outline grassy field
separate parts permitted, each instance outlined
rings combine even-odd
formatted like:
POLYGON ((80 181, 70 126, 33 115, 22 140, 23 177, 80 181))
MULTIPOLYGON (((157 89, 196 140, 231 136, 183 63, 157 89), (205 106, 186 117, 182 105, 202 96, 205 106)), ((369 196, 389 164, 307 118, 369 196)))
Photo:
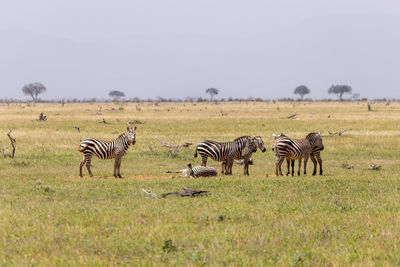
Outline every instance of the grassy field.
MULTIPOLYGON (((271 103, 249 102, 245 103, 171 103, 155 105, 151 103, 118 105, 111 103, 102 103, 102 116, 95 115, 98 104, 37 104, 33 106, 22 104, 0 105, 0 145, 10 145, 6 135, 9 127, 18 142, 15 159, 0 158, 0 264, 5 265, 134 265, 276 265, 400 265, 400 174, 398 141, 400 132, 400 103, 378 103, 373 105, 374 111, 369 112, 365 103, 271 103), (250 167, 250 177, 242 176, 242 166, 234 166, 233 175, 194 179, 172 179, 165 171, 184 168, 189 161, 198 166, 200 158, 193 159, 195 147, 185 148, 174 158, 153 137, 176 143, 191 142, 195 145, 205 139, 228 141, 242 135, 262 135, 268 152, 254 154, 255 165, 250 167), (311 130, 325 133, 348 129, 344 136, 324 137, 325 149, 322 153, 324 176, 311 176, 313 164, 309 161, 308 176, 274 177, 275 161, 272 149, 272 134, 282 132, 294 138, 304 138, 311 130), (126 129, 126 122, 137 119, 146 122, 137 128, 137 141, 122 161, 121 172, 125 179, 113 179, 113 161, 93 160, 92 169, 95 177, 90 179, 84 167, 84 179, 78 178, 78 167, 83 154, 76 151, 81 139, 92 137, 108 140, 113 139, 126 129), (212 191, 210 197, 148 199, 140 189, 146 188, 157 194, 179 190, 182 186, 212 191), (49 118, 44 122, 35 121, 41 111, 49 118), (370 164, 383 165, 379 171, 367 170, 370 164), (342 168, 343 163, 354 164, 354 169, 342 168), (285 118, 296 111, 299 117, 291 119, 285 118), (104 119, 112 124, 95 123, 104 119), (80 133, 71 126, 81 127, 80 133)), ((209 161, 209 165, 220 169, 220 163, 209 161)))

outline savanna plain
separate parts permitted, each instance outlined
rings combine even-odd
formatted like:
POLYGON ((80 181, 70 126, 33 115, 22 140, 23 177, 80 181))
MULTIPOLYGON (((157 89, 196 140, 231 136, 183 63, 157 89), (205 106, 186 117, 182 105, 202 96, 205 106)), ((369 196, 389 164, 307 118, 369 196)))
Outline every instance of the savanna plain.
POLYGON ((184 265, 188 266, 211 265, 313 265, 333 266, 352 265, 400 265, 400 168, 399 163, 400 103, 392 102, 387 106, 384 102, 372 103, 373 111, 368 111, 366 102, 235 102, 231 103, 68 103, 64 105, 52 103, 30 105, 23 103, 0 104, 0 147, 10 146, 7 134, 9 127, 17 143, 15 158, 0 158, 0 265, 76 266, 81 265, 184 265), (196 143, 203 140, 228 141, 243 135, 261 135, 268 150, 264 153, 258 151, 253 155, 254 165, 250 166, 250 176, 243 176, 243 166, 235 165, 231 176, 220 175, 220 163, 209 160, 208 166, 216 166, 219 175, 211 178, 182 178, 172 179, 167 170, 183 169, 190 162, 195 166, 200 164, 201 158, 193 158, 196 143), (321 131, 325 148, 322 154, 324 175, 312 176, 312 161, 308 162, 308 175, 275 177, 275 157, 272 149, 273 133, 284 133, 294 138, 303 138, 311 131, 321 131), (130 147, 122 161, 121 172, 124 179, 113 178, 113 160, 104 161, 94 158, 91 165, 95 177, 90 179, 84 167, 84 178, 78 177, 78 167, 83 155, 77 151, 80 140, 90 137, 106 140, 113 139, 126 130, 126 122, 138 120, 146 123, 137 125, 135 145, 130 147), (140 188, 148 189, 157 194, 180 190, 182 186, 211 191, 210 196, 188 198, 170 197, 159 199, 147 198, 140 188), (175 156, 153 138, 156 137, 169 143, 193 142, 192 146, 183 149, 175 156), (49 117, 46 122, 35 121, 41 111, 49 117), (347 129, 344 135, 329 137, 329 132, 347 129), (379 170, 368 170, 370 164, 382 165, 379 170), (95 115, 98 105, 102 106, 101 115, 95 115), (292 113, 298 113, 294 119, 286 118, 292 113), (354 165, 353 169, 343 168, 344 164, 354 165), (104 119, 111 124, 98 123, 104 119))

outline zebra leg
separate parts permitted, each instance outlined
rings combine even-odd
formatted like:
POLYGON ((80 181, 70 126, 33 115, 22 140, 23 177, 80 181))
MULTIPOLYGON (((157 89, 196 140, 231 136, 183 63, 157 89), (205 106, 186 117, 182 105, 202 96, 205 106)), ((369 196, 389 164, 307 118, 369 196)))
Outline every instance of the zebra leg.
POLYGON ((317 169, 317 162, 314 155, 312 154, 311 153, 310 157, 313 163, 314 169, 312 176, 313 174, 313 176, 316 175, 317 169))
POLYGON ((248 157, 244 158, 244 175, 248 175, 249 177, 249 170, 248 172, 249 166, 249 164, 250 158, 246 158, 248 157))
POLYGON ((83 158, 81 162, 80 163, 79 172, 79 176, 82 178, 83 177, 82 172, 82 168, 85 163, 85 156, 83 156, 83 158))
POLYGON ((114 167, 114 177, 117 178, 121 178, 119 169, 120 169, 121 158, 120 156, 116 156, 115 158, 114 167))
POLYGON ((301 164, 302 160, 300 157, 299 161, 298 172, 298 176, 300 176, 301 164))
POLYGON ((93 178, 93 175, 90 168, 91 162, 91 155, 89 155, 88 157, 87 155, 86 162, 86 167, 91 178, 92 176, 93 178))
POLYGON ((291 167, 292 169, 291 176, 294 176, 294 170, 295 160, 291 160, 291 167))
POLYGON ((317 154, 316 156, 319 164, 320 166, 320 175, 324 174, 323 173, 322 166, 322 160, 320 156, 320 154, 317 154))
POLYGON ((285 159, 285 157, 281 157, 279 160, 279 164, 278 162, 279 166, 279 173, 282 177, 283 176, 282 169, 281 167, 283 162, 285 159))
POLYGON ((122 157, 120 157, 118 163, 118 176, 119 178, 123 178, 120 173, 120 168, 122 160, 122 157))
POLYGON ((279 166, 280 158, 277 154, 276 156, 276 176, 279 176, 279 166))
POLYGON ((306 175, 307 164, 309 156, 310 155, 306 155, 304 159, 304 175, 306 175))
POLYGON ((202 155, 202 161, 201 166, 206 166, 207 162, 207 157, 203 157, 202 155))
POLYGON ((230 175, 232 174, 232 170, 233 162, 234 159, 229 157, 228 159, 223 161, 223 165, 226 166, 222 168, 225 169, 225 173, 226 175, 230 175))
POLYGON ((290 172, 290 159, 286 159, 287 165, 287 171, 286 176, 288 176, 290 172))

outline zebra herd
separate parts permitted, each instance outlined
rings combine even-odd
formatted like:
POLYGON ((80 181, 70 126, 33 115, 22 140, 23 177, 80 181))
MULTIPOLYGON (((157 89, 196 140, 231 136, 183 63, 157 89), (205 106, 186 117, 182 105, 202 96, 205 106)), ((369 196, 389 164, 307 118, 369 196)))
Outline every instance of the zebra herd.
MULTIPOLYGON (((197 145, 194 157, 200 154, 202 161, 201 166, 206 166, 209 157, 215 161, 222 162, 221 174, 232 174, 232 167, 235 159, 244 161, 244 175, 249 175, 249 166, 251 155, 259 149, 263 152, 267 151, 261 136, 242 136, 230 142, 218 142, 210 140, 206 140, 201 142, 197 145)), ((306 172, 308 158, 311 158, 314 165, 313 176, 317 171, 317 159, 320 166, 320 175, 322 175, 322 160, 320 154, 324 147, 320 133, 314 132, 310 132, 305 139, 300 140, 291 138, 283 134, 273 135, 275 139, 272 148, 275 154, 276 162, 276 176, 283 175, 281 167, 282 163, 286 158, 288 170, 286 176, 290 174, 290 167, 292 167, 291 175, 294 176, 294 166, 295 160, 299 160, 298 174, 300 176, 301 162, 304 157, 304 175, 306 172)), ((121 134, 117 139, 110 141, 103 141, 92 138, 86 139, 79 144, 78 151, 83 153, 83 158, 80 163, 79 172, 79 176, 82 177, 82 168, 85 163, 90 177, 93 177, 90 167, 93 154, 102 159, 110 159, 115 158, 114 169, 114 177, 121 178, 120 167, 122 158, 126 153, 130 145, 136 144, 136 127, 132 128, 128 127, 126 132, 121 134)), ((193 170, 198 170, 188 165, 189 172, 187 176, 195 176, 193 170)))

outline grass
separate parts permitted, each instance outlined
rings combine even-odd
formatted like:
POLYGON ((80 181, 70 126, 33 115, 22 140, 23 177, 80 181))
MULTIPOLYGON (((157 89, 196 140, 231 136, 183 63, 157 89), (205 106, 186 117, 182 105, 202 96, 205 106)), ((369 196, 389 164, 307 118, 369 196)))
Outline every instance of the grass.
MULTIPOLYGON (((400 265, 400 201, 400 183, 397 142, 400 131, 400 103, 375 103, 376 111, 368 113, 366 103, 270 103, 248 102, 211 104, 207 103, 126 104, 121 107, 111 103, 101 103, 103 115, 96 117, 97 104, 37 104, 33 106, 14 104, 0 106, 0 144, 8 145, 7 133, 9 127, 17 141, 16 158, 0 158, 0 264, 7 265, 159 265, 400 265), (255 165, 250 167, 250 177, 242 176, 242 166, 234 166, 233 175, 199 179, 172 179, 164 171, 184 168, 189 161, 198 166, 200 159, 193 159, 194 146, 183 150, 174 158, 154 139, 154 135, 168 142, 198 142, 205 139, 230 140, 242 135, 262 135, 268 152, 254 154, 255 165), (308 175, 297 177, 274 177, 274 155, 271 150, 273 133, 283 133, 296 138, 303 138, 309 131, 320 131, 324 134, 343 129, 349 130, 342 137, 324 137, 325 149, 322 154, 325 176, 311 176, 312 164, 309 160, 308 175), (94 159, 92 168, 95 178, 90 180, 84 168, 85 179, 78 178, 78 168, 82 155, 77 150, 80 140, 89 136, 104 139, 113 139, 126 128, 126 122, 138 119, 146 123, 137 127, 137 144, 130 148, 121 165, 122 180, 113 178, 113 162, 94 159), (212 191, 210 197, 188 198, 147 199, 141 188, 151 189, 154 194, 179 190, 182 186, 212 191), (50 118, 45 122, 34 122, 41 111, 50 118), (370 163, 383 165, 380 171, 367 170, 370 163), (356 165, 352 171, 341 167, 344 162, 356 165), (296 111, 299 118, 291 119, 284 118, 296 111), (113 124, 97 124, 103 118, 113 124), (80 133, 71 126, 80 126, 80 133), (150 142, 155 151, 149 151, 150 142)), ((220 163, 209 161, 209 165, 220 169, 220 163)))

